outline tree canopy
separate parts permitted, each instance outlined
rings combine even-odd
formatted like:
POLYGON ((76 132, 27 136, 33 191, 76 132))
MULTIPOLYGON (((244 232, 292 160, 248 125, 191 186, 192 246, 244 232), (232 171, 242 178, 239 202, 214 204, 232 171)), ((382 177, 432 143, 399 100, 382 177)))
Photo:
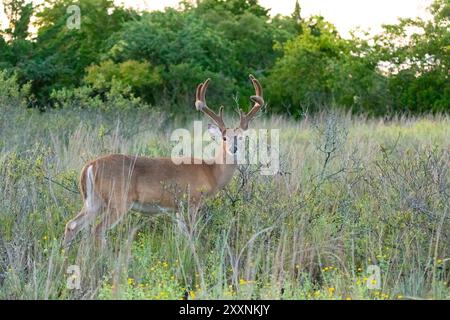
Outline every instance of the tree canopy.
POLYGON ((449 30, 450 3, 445 0, 435 0, 429 10, 433 19, 400 19, 396 25, 385 25, 382 33, 372 37, 366 36, 343 39, 333 25, 320 16, 303 17, 299 1, 290 16, 270 16, 270 12, 255 0, 201 0, 196 2, 182 1, 177 9, 168 8, 163 11, 141 12, 119 6, 111 0, 49 0, 36 7, 26 0, 8 0, 3 2, 10 26, 0 32, 0 69, 16 74, 21 84, 29 83, 39 106, 52 106, 56 91, 89 87, 88 94, 103 97, 111 88, 132 94, 157 107, 169 107, 173 110, 186 109, 186 104, 192 104, 194 90, 197 84, 209 77, 215 80, 208 97, 212 103, 233 104, 237 102, 245 106, 252 91, 247 78, 251 72, 262 81, 271 111, 299 116, 306 110, 317 111, 330 106, 373 115, 401 112, 421 113, 426 112, 448 112, 450 107, 449 62, 450 39, 449 30), (80 10, 80 28, 69 28, 67 22, 71 18, 70 5, 76 5, 80 10))

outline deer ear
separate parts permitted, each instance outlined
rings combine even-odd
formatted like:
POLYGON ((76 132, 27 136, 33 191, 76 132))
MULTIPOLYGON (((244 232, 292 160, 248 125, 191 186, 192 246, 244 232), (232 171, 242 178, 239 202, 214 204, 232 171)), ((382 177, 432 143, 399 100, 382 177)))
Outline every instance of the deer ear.
POLYGON ((217 126, 212 124, 208 124, 208 131, 213 139, 216 140, 218 140, 219 139, 221 135, 221 131, 220 130, 217 126))

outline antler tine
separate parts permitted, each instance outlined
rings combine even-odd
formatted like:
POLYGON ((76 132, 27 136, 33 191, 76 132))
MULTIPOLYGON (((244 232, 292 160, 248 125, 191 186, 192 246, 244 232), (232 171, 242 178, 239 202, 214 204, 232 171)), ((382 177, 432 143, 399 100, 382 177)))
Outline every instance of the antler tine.
POLYGON ((199 110, 199 107, 197 106, 197 102, 202 102, 200 101, 201 99, 200 95, 203 84, 204 83, 200 83, 197 87, 196 92, 196 109, 199 110))
POLYGON ((227 129, 223 120, 223 106, 221 106, 219 110, 219 114, 217 114, 207 106, 206 101, 206 91, 210 81, 209 77, 205 82, 198 85, 196 92, 196 100, 195 105, 197 110, 201 111, 210 117, 217 125, 222 132, 223 132, 227 129))
POLYGON ((255 91, 255 95, 251 96, 250 98, 254 103, 254 104, 250 111, 246 115, 241 109, 240 112, 240 127, 245 130, 247 130, 249 122, 252 120, 259 111, 264 104, 263 93, 262 87, 258 80, 252 75, 250 73, 249 77, 254 87, 255 91))
POLYGON ((250 78, 255 89, 256 95, 262 97, 263 97, 263 93, 261 84, 259 82, 254 76, 250 74, 249 77, 250 78))

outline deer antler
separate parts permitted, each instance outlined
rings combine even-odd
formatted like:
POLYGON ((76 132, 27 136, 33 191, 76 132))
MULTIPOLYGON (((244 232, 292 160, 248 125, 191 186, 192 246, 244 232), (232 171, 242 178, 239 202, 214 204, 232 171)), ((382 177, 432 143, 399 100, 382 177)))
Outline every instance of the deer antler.
POLYGON ((248 125, 249 123, 255 116, 259 111, 264 104, 263 93, 263 91, 261 85, 257 79, 252 75, 248 75, 255 89, 256 94, 250 97, 250 98, 254 103, 254 104, 250 111, 246 114, 240 109, 239 111, 240 117, 240 125, 241 129, 246 130, 248 129, 248 125))
POLYGON ((197 111, 201 111, 210 117, 217 125, 222 132, 226 132, 226 128, 225 124, 223 120, 223 106, 221 106, 219 110, 219 114, 217 114, 208 107, 205 100, 206 92, 208 86, 210 81, 209 77, 205 82, 199 84, 196 91, 196 100, 195 104, 197 111))

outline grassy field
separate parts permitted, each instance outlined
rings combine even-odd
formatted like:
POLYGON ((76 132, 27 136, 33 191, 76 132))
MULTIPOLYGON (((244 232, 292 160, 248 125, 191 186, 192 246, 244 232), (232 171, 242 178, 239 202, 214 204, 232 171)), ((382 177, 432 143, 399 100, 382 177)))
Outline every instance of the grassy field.
POLYGON ((205 204, 198 216, 185 212, 148 217, 133 212, 108 235, 108 245, 102 253, 97 251, 86 233, 67 251, 62 250, 61 243, 65 223, 78 212, 82 204, 78 189, 79 171, 87 160, 111 152, 156 156, 170 156, 170 133, 177 127, 191 128, 196 113, 192 108, 193 119, 170 119, 154 111, 112 113, 83 110, 58 110, 42 113, 20 107, 11 100, 0 100, 0 299, 179 299, 187 295, 189 299, 373 299, 450 298, 450 189, 450 119, 445 116, 414 118, 399 118, 387 121, 354 117, 330 112, 306 118, 298 122, 274 116, 260 118, 251 125, 255 128, 280 128, 281 174, 274 176, 261 176, 253 166, 242 167, 227 188, 205 204), (67 280, 76 281, 67 270, 70 265, 80 266, 81 289, 68 289, 67 280), (381 279, 372 278, 368 268, 371 264, 380 267, 381 279))

